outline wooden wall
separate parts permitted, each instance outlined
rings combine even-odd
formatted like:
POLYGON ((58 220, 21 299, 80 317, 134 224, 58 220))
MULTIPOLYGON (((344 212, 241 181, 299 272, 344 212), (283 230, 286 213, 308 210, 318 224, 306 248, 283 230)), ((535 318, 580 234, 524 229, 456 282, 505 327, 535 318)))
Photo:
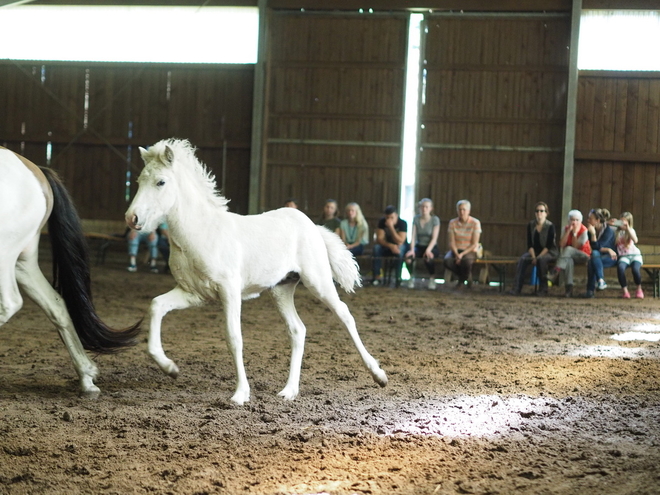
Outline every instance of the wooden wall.
POLYGON ((399 204, 400 164, 407 29, 407 15, 361 16, 310 14, 275 12, 270 23, 267 114, 267 150, 263 170, 263 209, 279 208, 288 196, 298 198, 300 207, 314 219, 320 216, 326 198, 338 199, 341 209, 349 201, 358 201, 372 226, 387 204, 399 204))
POLYGON ((0 63, 0 143, 39 164, 46 165, 46 143, 52 143, 52 167, 61 174, 78 207, 81 218, 120 221, 126 209, 126 172, 132 171, 131 195, 135 190, 134 183, 142 166, 137 146, 147 146, 167 137, 188 138, 199 150, 199 156, 216 174, 220 186, 222 174, 223 139, 227 140, 227 157, 225 193, 231 199, 230 208, 235 211, 246 214, 248 201, 253 74, 253 65, 207 66, 125 64, 104 64, 9 62, 0 63))
POLYGON ((585 72, 580 75, 578 89, 578 107, 576 137, 576 155, 573 202, 575 207, 585 213, 595 207, 606 207, 616 216, 625 210, 633 213, 635 229, 643 242, 657 243, 660 238, 660 217, 654 210, 660 198, 660 73, 602 72, 585 72))
POLYGON ((524 225, 534 217, 533 208, 537 201, 547 201, 551 212, 550 219, 558 223, 561 209, 568 61, 569 17, 561 15, 543 16, 431 16, 427 22, 428 32, 425 45, 426 75, 425 103, 422 108, 422 124, 417 197, 429 197, 434 200, 436 212, 443 221, 441 245, 446 245, 445 229, 449 219, 456 216, 455 203, 461 199, 471 200, 473 216, 481 220, 483 229, 482 240, 486 249, 501 255, 518 255, 526 249, 524 225))

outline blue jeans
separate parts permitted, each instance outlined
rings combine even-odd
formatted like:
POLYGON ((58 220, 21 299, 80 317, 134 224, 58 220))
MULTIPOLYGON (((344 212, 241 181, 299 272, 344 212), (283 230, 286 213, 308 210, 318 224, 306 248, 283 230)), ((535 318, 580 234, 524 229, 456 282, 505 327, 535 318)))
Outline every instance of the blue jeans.
MULTIPOLYGON (((630 265, 633 276, 634 281, 638 286, 642 284, 641 275, 641 263, 638 261, 633 261, 630 265)), ((627 282, 625 272, 628 264, 623 262, 618 264, 617 269, 617 273, 619 282, 622 288, 627 287, 627 282)))
POLYGON ((348 249, 354 257, 362 255, 364 251, 364 245, 362 244, 358 244, 360 245, 348 249))
POLYGON ((587 291, 593 292, 595 289, 597 281, 604 278, 604 268, 615 266, 617 262, 617 259, 612 259, 610 255, 601 253, 600 251, 593 251, 587 266, 588 272, 588 276, 587 291))
POLYGON ((139 244, 142 242, 147 243, 150 250, 150 254, 152 259, 156 259, 158 255, 158 235, 153 231, 154 236, 152 240, 148 239, 153 232, 144 232, 140 231, 136 237, 127 241, 128 247, 128 252, 129 256, 137 256, 139 244))
POLYGON ((373 255, 373 273, 374 279, 379 278, 382 264, 382 259, 386 257, 397 257, 395 269, 397 283, 401 278, 401 271, 405 254, 409 249, 409 244, 405 242, 399 246, 400 251, 399 254, 393 253, 390 249, 378 244, 374 244, 373 255))

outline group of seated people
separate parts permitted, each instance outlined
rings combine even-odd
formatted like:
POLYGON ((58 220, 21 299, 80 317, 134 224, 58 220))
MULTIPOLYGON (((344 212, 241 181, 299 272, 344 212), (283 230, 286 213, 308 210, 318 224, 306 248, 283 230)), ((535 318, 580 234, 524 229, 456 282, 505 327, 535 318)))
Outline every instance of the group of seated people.
POLYGON ((574 282, 573 276, 575 263, 587 263, 587 285, 584 297, 593 298, 596 290, 603 291, 607 286, 604 277, 604 268, 616 266, 618 279, 622 290, 622 298, 631 299, 626 277, 626 269, 630 266, 636 287, 635 298, 644 299, 641 277, 642 255, 636 244, 638 240, 633 224, 633 215, 629 212, 623 212, 618 219, 612 219, 609 211, 604 208, 595 208, 589 212, 586 225, 583 224, 583 214, 578 210, 572 210, 568 213, 567 224, 559 237, 553 224, 547 218, 549 211, 546 203, 540 202, 535 205, 535 219, 527 225, 527 243, 528 251, 522 255, 517 265, 516 276, 512 295, 519 295, 522 289, 527 268, 531 265, 536 266, 539 279, 539 295, 547 295, 549 281, 554 285, 559 284, 563 279, 566 297, 572 297, 574 282), (549 271, 549 264, 555 262, 555 267, 549 271))
MULTIPOLYGON (((585 226, 580 210, 571 210, 568 215, 568 223, 559 236, 553 223, 548 220, 549 208, 545 202, 538 202, 534 209, 534 219, 526 226, 527 250, 518 260, 512 294, 520 296, 529 267, 536 268, 539 284, 538 296, 547 295, 549 282, 558 286, 563 280, 566 297, 573 297, 575 263, 587 263, 587 285, 584 297, 594 298, 596 290, 605 290, 604 268, 616 266, 623 298, 630 298, 626 277, 626 269, 630 266, 636 287, 635 297, 644 298, 641 282, 642 255, 636 245, 638 239, 633 226, 633 215, 628 212, 622 213, 619 219, 611 219, 608 209, 598 208, 590 210, 585 226)), ((384 259, 391 258, 395 261, 393 268, 398 283, 403 263, 407 264, 409 272, 413 273, 412 265, 415 259, 423 260, 429 275, 428 289, 436 289, 435 261, 440 255, 438 241, 440 218, 433 214, 433 201, 425 197, 418 204, 418 214, 413 218, 410 244, 407 239, 408 223, 400 218, 395 206, 387 206, 376 228, 372 265, 374 285, 381 285, 383 276, 381 270, 384 259)), ((481 225, 479 220, 470 215, 471 203, 464 199, 456 203, 457 216, 448 223, 448 248, 442 264, 458 278, 457 288, 470 287, 472 279, 472 269, 480 248, 481 225)), ((326 201, 322 214, 316 223, 336 232, 355 256, 361 255, 369 241, 369 228, 358 203, 346 204, 344 220, 338 219, 338 203, 332 199, 326 201)), ((412 275, 407 286, 414 287, 412 275)))
MULTIPOLYGON (((423 261, 429 274, 428 288, 432 290, 436 288, 435 275, 435 259, 439 257, 438 237, 440 229, 440 218, 433 214, 433 201, 426 197, 418 202, 419 215, 414 216, 410 244, 407 239, 408 233, 408 223, 399 217, 397 210, 394 206, 387 206, 376 227, 372 266, 374 276, 372 283, 377 286, 383 283, 382 267, 384 259, 391 258, 395 261, 393 269, 399 284, 402 265, 406 263, 411 274, 415 258, 423 261)), ((448 233, 450 250, 445 254, 444 261, 445 267, 455 273, 458 280, 458 286, 471 283, 472 265, 477 256, 481 227, 479 220, 470 216, 470 201, 462 200, 457 203, 458 216, 449 222, 448 233)), ((336 200, 330 199, 325 202, 322 214, 316 223, 325 227, 339 235, 354 256, 362 255, 369 242, 369 227, 359 205, 353 201, 345 206, 345 219, 338 219, 338 205, 336 200)), ((297 208, 296 200, 290 199, 285 202, 285 206, 297 208)), ((412 277, 408 282, 410 287, 415 286, 412 277)))

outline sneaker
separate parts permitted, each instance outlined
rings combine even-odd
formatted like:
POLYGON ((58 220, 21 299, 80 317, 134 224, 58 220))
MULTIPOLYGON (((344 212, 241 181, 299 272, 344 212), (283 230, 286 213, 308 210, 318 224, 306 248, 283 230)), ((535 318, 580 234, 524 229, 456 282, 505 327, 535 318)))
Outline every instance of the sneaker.
POLYGON ((131 272, 137 272, 137 266, 135 265, 129 265, 127 268, 128 271, 131 272))
POLYGON ((372 281, 372 285, 375 286, 380 286, 382 282, 381 279, 375 279, 372 281))
POLYGON ((602 279, 601 278, 598 282, 597 290, 600 291, 606 290, 607 286, 606 282, 602 279))
POLYGON ((152 266, 150 269, 151 273, 158 274, 159 272, 158 268, 156 266, 152 266))
POLYGON ((625 288, 623 289, 622 298, 626 299, 630 299, 631 297, 629 292, 627 288, 625 288))
POLYGON ((435 279, 431 278, 428 283, 428 289, 431 290, 435 290, 436 288, 436 283, 435 279))
POLYGON ((594 298, 595 296, 593 291, 588 290, 583 296, 585 298, 594 298))
POLYGON ((638 287, 636 293, 635 297, 639 299, 644 299, 644 294, 642 288, 643 287, 638 287))
POLYGON ((415 285, 414 280, 415 279, 411 278, 407 281, 407 288, 410 289, 414 289, 415 285))
POLYGON ((572 298, 573 296, 573 292, 572 294, 573 289, 573 285, 568 285, 566 286, 565 297, 568 298, 572 298))

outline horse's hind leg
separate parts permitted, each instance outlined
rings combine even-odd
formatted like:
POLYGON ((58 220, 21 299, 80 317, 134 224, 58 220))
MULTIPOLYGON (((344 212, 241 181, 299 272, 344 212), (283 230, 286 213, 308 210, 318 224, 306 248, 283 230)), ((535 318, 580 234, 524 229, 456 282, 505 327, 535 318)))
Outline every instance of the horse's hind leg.
POLYGON ((335 287, 331 279, 327 280, 319 277, 314 279, 303 276, 303 282, 308 290, 320 300, 327 305, 329 309, 333 312, 348 331, 366 367, 370 372, 375 382, 382 387, 386 386, 388 381, 386 374, 379 366, 377 362, 366 349, 361 340, 358 334, 355 321, 346 304, 340 300, 335 287))
POLYGON ((150 309, 150 329, 148 345, 148 351, 150 355, 156 362, 163 372, 173 378, 178 376, 179 370, 176 364, 165 355, 162 345, 161 338, 161 323, 164 316, 172 310, 183 309, 203 303, 200 298, 184 290, 177 286, 172 290, 153 299, 150 309))
POLYGON ((80 379, 81 392, 88 396, 96 396, 101 390, 93 383, 99 371, 86 353, 75 330, 74 326, 62 297, 54 290, 46 279, 38 266, 35 248, 23 256, 16 265, 16 279, 22 290, 44 311, 51 322, 55 325, 64 344, 72 360, 75 369, 80 379))
POLYGON ((0 326, 4 325, 9 319, 21 309, 23 301, 18 288, 16 278, 15 260, 9 260, 3 259, 0 263, 0 326))
POLYGON ((292 400, 296 398, 299 392, 299 384, 304 348, 306 329, 298 315, 294 305, 294 294, 297 283, 286 283, 274 287, 271 291, 280 313, 284 319, 290 336, 291 344, 291 357, 289 377, 285 387, 278 395, 288 400, 292 400))

